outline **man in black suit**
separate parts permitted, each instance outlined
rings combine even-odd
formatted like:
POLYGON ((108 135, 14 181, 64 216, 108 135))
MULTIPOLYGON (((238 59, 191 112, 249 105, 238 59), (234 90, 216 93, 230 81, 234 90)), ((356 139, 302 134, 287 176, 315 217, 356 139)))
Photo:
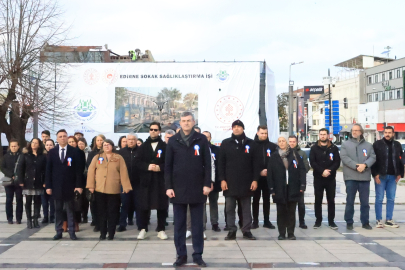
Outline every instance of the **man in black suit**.
POLYGON ((81 194, 83 190, 81 187, 84 169, 84 165, 79 154, 79 151, 67 144, 68 138, 66 130, 62 129, 57 132, 57 141, 59 145, 49 151, 46 170, 46 191, 48 195, 53 195, 55 203, 55 214, 56 220, 55 224, 56 234, 53 239, 58 240, 62 238, 63 212, 64 204, 67 213, 69 233, 72 240, 78 240, 75 234, 73 201, 75 192, 76 190, 81 194))
POLYGON ((180 122, 181 128, 180 132, 170 138, 166 148, 165 173, 165 179, 166 193, 173 204, 174 217, 175 221, 174 234, 174 240, 177 252, 177 259, 173 266, 177 267, 187 263, 186 234, 186 226, 187 208, 189 205, 190 210, 193 250, 194 248, 193 261, 201 267, 205 267, 206 265, 202 258, 203 248, 204 248, 203 215, 204 205, 211 190, 211 155, 209 145, 206 136, 197 132, 193 129, 195 122, 194 118, 191 112, 182 112, 180 122))

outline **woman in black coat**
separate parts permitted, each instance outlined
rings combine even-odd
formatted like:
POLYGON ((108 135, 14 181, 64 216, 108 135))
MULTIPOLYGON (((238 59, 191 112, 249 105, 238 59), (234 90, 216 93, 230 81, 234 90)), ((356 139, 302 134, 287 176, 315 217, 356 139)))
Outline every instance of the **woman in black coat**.
POLYGON ((301 193, 305 191, 306 185, 306 172, 304 162, 296 150, 290 148, 287 141, 283 136, 278 139, 278 148, 270 157, 267 170, 268 185, 273 196, 273 200, 277 205, 277 222, 279 233, 278 240, 286 240, 285 234, 287 229, 288 239, 295 240, 296 238, 294 234, 295 224, 295 215, 297 203, 301 195, 301 193))
POLYGON ((27 147, 23 149, 23 154, 20 159, 17 166, 18 183, 23 189, 22 193, 26 198, 26 202, 25 206, 27 218, 27 228, 31 229, 32 227, 39 228, 38 217, 39 219, 41 204, 41 197, 44 193, 43 185, 45 181, 45 175, 47 159, 46 158, 46 151, 42 142, 37 138, 33 138, 27 147), (34 201, 34 214, 32 217, 32 201, 34 201))
POLYGON ((139 217, 140 223, 140 230, 144 229, 146 233, 148 230, 149 211, 156 209, 157 213, 158 225, 156 231, 158 231, 158 237, 163 240, 167 239, 167 235, 165 233, 165 225, 168 205, 168 201, 166 193, 164 175, 166 145, 160 137, 160 125, 152 123, 150 129, 151 136, 141 146, 138 151, 138 155, 134 161, 140 172, 140 185, 138 194, 139 198, 137 208, 137 216, 139 212, 142 217, 139 217))
POLYGON ((22 215, 23 211, 23 204, 22 189, 18 183, 15 179, 16 175, 14 175, 15 171, 15 167, 18 159, 20 156, 21 152, 19 149, 19 144, 17 140, 10 140, 9 144, 9 148, 3 158, 1 170, 6 177, 14 178, 14 184, 7 186, 5 186, 6 200, 6 212, 8 224, 13 224, 13 199, 15 193, 16 199, 16 223, 21 224, 22 215))

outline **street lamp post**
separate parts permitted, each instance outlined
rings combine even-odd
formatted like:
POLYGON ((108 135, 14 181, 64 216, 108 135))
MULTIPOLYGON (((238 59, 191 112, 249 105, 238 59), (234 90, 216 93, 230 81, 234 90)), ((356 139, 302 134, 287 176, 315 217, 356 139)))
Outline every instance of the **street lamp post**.
POLYGON ((289 69, 289 111, 288 116, 289 120, 288 131, 289 135, 293 135, 293 111, 294 113, 293 106, 293 81, 291 81, 291 66, 300 64, 305 63, 302 61, 297 63, 295 62, 290 64, 289 69))

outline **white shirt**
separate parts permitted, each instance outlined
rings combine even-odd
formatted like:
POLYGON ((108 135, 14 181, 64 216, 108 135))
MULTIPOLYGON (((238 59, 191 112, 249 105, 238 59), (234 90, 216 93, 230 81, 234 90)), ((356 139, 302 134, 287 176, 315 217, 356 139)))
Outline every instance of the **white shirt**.
POLYGON ((158 142, 154 142, 152 143, 151 144, 151 145, 154 151, 155 151, 158 144, 158 142))
POLYGON ((64 147, 62 148, 59 144, 59 157, 61 161, 62 155, 62 149, 66 149, 64 151, 64 156, 66 159, 67 145, 64 147))

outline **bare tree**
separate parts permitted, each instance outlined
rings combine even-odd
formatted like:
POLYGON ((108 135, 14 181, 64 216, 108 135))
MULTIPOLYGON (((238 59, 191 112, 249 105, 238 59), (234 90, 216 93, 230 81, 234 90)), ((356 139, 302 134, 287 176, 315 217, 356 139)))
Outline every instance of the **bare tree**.
POLYGON ((0 133, 4 133, 9 141, 12 137, 18 140, 21 146, 25 145, 25 134, 28 120, 37 112, 39 122, 42 127, 50 129, 55 125, 60 125, 64 120, 69 119, 71 99, 62 91, 66 88, 68 78, 63 74, 66 67, 53 63, 40 61, 40 51, 48 44, 59 45, 66 40, 68 28, 61 19, 63 12, 58 8, 57 1, 29 0, 0 0, 0 133))

